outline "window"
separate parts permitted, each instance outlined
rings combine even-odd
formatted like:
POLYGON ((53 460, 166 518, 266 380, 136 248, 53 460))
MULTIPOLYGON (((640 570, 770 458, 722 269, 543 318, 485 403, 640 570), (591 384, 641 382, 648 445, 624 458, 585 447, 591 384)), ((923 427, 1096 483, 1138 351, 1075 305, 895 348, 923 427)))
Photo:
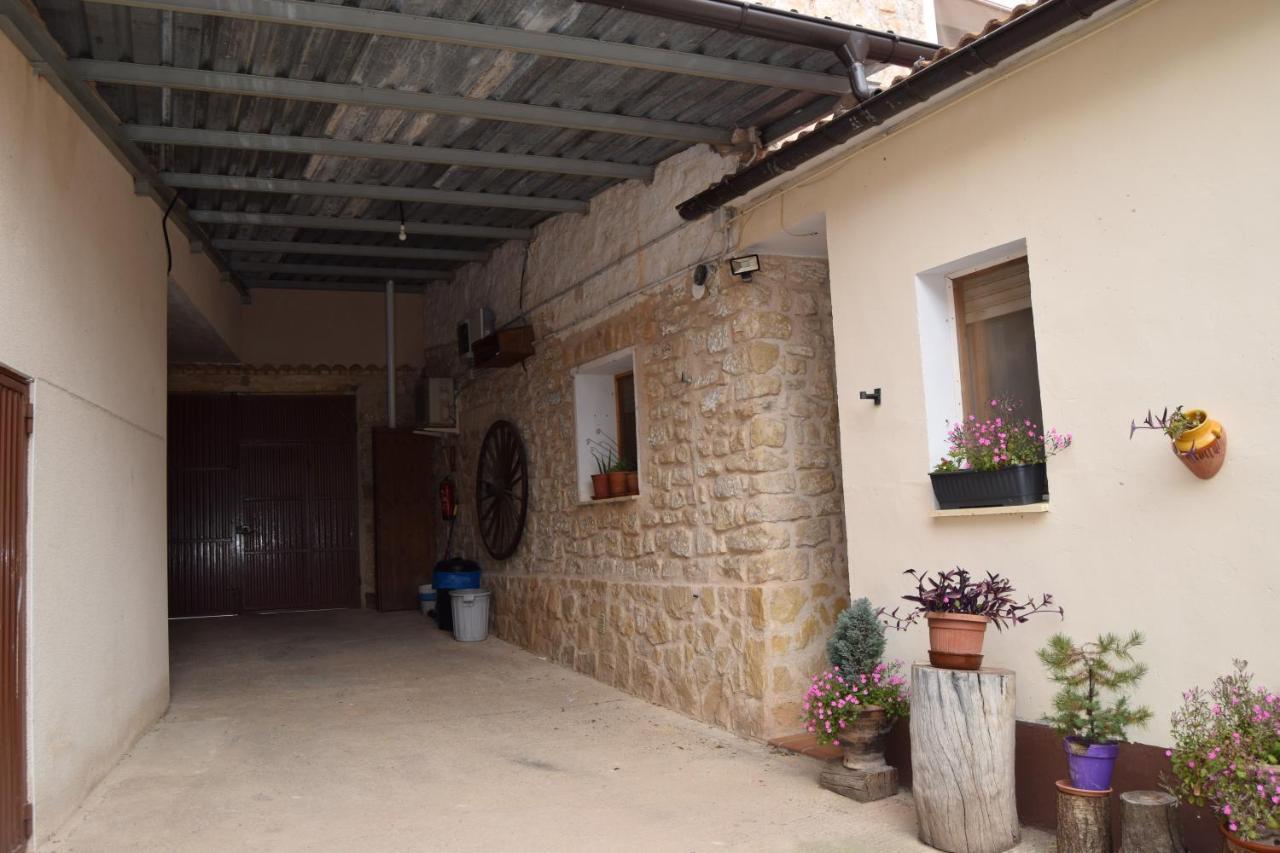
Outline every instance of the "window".
POLYGON ((963 413, 984 416, 992 399, 1011 399, 1021 404, 1023 416, 1038 424, 1042 423, 1035 337, 1031 304, 1030 281, 1026 257, 1021 257, 952 279, 963 413))
POLYGON ((597 460, 606 455, 626 461, 633 470, 639 470, 643 449, 640 445, 634 357, 631 350, 617 352, 580 366, 574 370, 575 437, 577 464, 577 488, 579 500, 587 503, 592 497, 591 475, 598 473, 597 460))

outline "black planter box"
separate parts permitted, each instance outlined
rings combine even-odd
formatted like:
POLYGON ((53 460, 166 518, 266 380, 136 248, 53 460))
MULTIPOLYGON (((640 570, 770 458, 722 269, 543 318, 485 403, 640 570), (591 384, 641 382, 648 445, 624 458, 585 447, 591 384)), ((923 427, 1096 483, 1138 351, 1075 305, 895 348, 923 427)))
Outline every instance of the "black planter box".
POLYGON ((1046 501, 1048 494, 1046 463, 1019 465, 993 471, 973 471, 930 474, 935 495, 940 509, 953 509, 1027 505, 1046 501))

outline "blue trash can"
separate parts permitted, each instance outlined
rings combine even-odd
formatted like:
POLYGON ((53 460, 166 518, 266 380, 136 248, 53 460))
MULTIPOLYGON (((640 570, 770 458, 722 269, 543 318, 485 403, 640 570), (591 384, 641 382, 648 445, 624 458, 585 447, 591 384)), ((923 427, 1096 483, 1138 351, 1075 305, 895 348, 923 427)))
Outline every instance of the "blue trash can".
POLYGON ((474 561, 461 558, 454 558, 449 560, 443 560, 436 564, 433 574, 433 586, 437 594, 436 609, 436 619, 439 629, 453 632, 453 619, 449 596, 449 591, 457 589, 472 589, 480 587, 481 571, 480 565, 474 561))

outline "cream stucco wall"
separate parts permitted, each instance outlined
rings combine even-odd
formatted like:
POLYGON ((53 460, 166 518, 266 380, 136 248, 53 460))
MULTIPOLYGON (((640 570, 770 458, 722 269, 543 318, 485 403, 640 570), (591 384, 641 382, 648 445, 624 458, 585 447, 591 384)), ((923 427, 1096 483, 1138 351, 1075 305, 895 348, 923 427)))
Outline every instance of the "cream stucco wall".
MULTIPOLYGON (((1019 717, 1036 720, 1048 707, 1050 692, 1033 652, 1059 627, 1081 638, 1103 630, 1142 629, 1152 670, 1139 695, 1158 715, 1139 741, 1162 743, 1182 690, 1229 669, 1232 657, 1247 657, 1265 684, 1280 685, 1280 647, 1276 642, 1275 510, 1280 504, 1280 463, 1271 438, 1280 416, 1280 351, 1274 334, 1280 315, 1274 249, 1280 214, 1280 168, 1274 155, 1280 132, 1280 69, 1257 58, 1271 54, 1280 35, 1280 5, 1265 0, 1216 4, 1211 19, 1195 0, 1158 0, 830 167, 799 177, 784 199, 758 204, 743 217, 743 246, 776 233, 778 226, 825 210, 831 274, 843 465, 852 593, 889 605, 906 590, 903 569, 962 566, 1008 573, 1025 592, 1053 591, 1066 609, 1066 622, 1041 618, 987 640, 987 664, 1017 669, 1019 717), (926 422, 914 276, 921 271, 1021 238, 1028 248, 1044 410, 1047 422, 1075 434, 1076 446, 1050 462, 1051 511, 1043 515, 935 519, 929 482, 926 422), (1230 458, 1216 480, 1197 481, 1173 458, 1159 435, 1128 436, 1130 419, 1165 403, 1204 406, 1223 421, 1231 436, 1230 458), (858 389, 883 386, 886 401, 880 409, 858 399, 858 389)), ((927 644, 924 629, 892 637, 890 653, 919 660, 927 644)))
MULTIPOLYGON (((165 528, 166 271, 159 210, 152 201, 134 196, 132 179, 6 38, 0 35, 0 363, 33 378, 36 427, 31 450, 29 600, 30 785, 38 839, 55 829, 168 702, 165 528)), ((174 227, 175 282, 216 316, 210 320, 235 341, 235 322, 226 309, 236 298, 207 260, 191 253, 184 237, 174 227)))
MULTIPOLYGON (((240 359, 247 364, 385 365, 385 296, 378 293, 276 290, 254 290, 251 304, 242 307, 244 341, 240 359)), ((397 365, 420 366, 423 362, 424 340, 423 315, 426 298, 420 294, 397 293, 395 298, 397 365)))

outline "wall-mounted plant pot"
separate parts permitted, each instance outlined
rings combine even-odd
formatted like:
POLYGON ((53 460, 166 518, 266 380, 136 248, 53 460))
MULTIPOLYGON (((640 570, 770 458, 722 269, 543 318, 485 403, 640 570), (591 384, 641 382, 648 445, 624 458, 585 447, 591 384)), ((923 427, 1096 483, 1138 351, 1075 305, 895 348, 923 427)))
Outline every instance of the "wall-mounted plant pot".
POLYGON ((1064 750, 1067 755, 1069 774, 1072 787, 1086 791, 1104 791, 1111 789, 1111 780, 1119 751, 1118 745, 1113 743, 1087 744, 1074 737, 1066 737, 1063 742, 1064 750))
POLYGON ((1227 440, 1225 430, 1219 422, 1210 418, 1201 410, 1191 410, 1188 415, 1199 414, 1203 416, 1203 422, 1195 428, 1186 432, 1173 442, 1173 449, 1185 466, 1196 476, 1201 479, 1209 479, 1216 475, 1224 463, 1227 450, 1227 440))
POLYGON ((990 471, 968 471, 930 474, 934 492, 940 509, 957 509, 999 506, 1017 506, 1044 502, 1048 494, 1046 463, 1026 464, 990 471))
POLYGON ((638 472, 634 471, 630 471, 626 473, 626 486, 627 494, 632 495, 639 495, 639 483, 638 472))
POLYGON ((932 612, 926 614, 929 628, 930 645, 929 656, 931 665, 943 669, 976 670, 980 668, 983 657, 982 653, 986 629, 990 621, 988 617, 953 613, 932 612))
POLYGON ((595 501, 610 497, 608 474, 595 474, 591 476, 592 489, 593 491, 592 497, 595 501))
POLYGON ((608 482, 609 496, 614 497, 624 496, 627 494, 626 485, 626 473, 619 471, 608 472, 608 482))

